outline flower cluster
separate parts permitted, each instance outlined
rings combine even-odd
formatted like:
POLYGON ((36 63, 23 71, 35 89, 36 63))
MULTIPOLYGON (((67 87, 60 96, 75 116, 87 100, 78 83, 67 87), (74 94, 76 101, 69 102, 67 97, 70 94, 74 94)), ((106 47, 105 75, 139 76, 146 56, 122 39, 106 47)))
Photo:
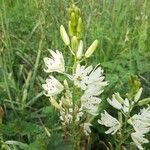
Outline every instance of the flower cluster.
POLYGON ((49 97, 50 99, 51 104, 58 108, 60 113, 60 118, 62 125, 66 125, 70 124, 74 122, 77 122, 81 121, 80 127, 81 126, 83 128, 83 132, 88 136, 91 132, 89 127, 93 125, 88 121, 90 120, 90 116, 94 116, 97 115, 98 107, 101 101, 101 100, 98 96, 103 92, 103 88, 108 84, 105 80, 104 82, 103 70, 99 67, 94 68, 91 66, 85 67, 87 66, 82 66, 79 62, 76 66, 75 71, 73 74, 68 74, 65 70, 65 64, 63 56, 61 52, 57 50, 55 51, 50 50, 51 57, 45 57, 44 60, 46 68, 46 69, 43 70, 47 73, 57 72, 65 76, 66 79, 65 79, 63 83, 57 80, 54 76, 50 75, 49 77, 42 86, 45 91, 45 95, 49 97), (69 87, 67 80, 70 80, 75 88, 79 89, 81 97, 76 100, 73 100, 74 95, 72 95, 73 91, 69 87), (61 97, 59 101, 55 99, 59 93, 60 95, 61 93, 61 97), (85 122, 80 120, 84 120, 81 118, 85 118, 85 122))
MULTIPOLYGON (((137 147, 141 150, 143 150, 142 144, 150 142, 145 138, 145 134, 147 134, 150 130, 150 106, 147 107, 149 108, 143 108, 140 112, 139 114, 136 114, 131 117, 129 117, 132 110, 139 100, 142 92, 142 88, 141 87, 135 95, 132 101, 127 98, 123 99, 118 92, 112 95, 112 99, 107 98, 108 103, 120 112, 126 119, 128 124, 132 125, 132 126, 135 131, 136 132, 131 132, 131 137, 137 147)), ((124 124, 119 119, 119 121, 115 118, 110 115, 105 111, 101 115, 101 119, 98 120, 98 123, 107 127, 109 127, 109 130, 104 133, 109 134, 114 134, 120 130, 120 133, 122 128, 123 130, 124 124)))
MULTIPOLYGON (((49 49, 50 57, 45 57, 44 59, 45 67, 44 71, 49 74, 49 76, 42 85, 46 95, 49 99, 52 105, 59 110, 59 116, 62 126, 65 131, 65 135, 72 135, 74 140, 75 139, 79 140, 74 144, 76 149, 84 149, 82 148, 76 148, 77 143, 79 147, 84 144, 79 143, 82 141, 83 135, 89 136, 91 132, 92 120, 98 113, 99 106, 102 100, 101 100, 100 96, 104 89, 104 87, 108 85, 107 81, 104 80, 103 71, 99 65, 95 67, 92 66, 82 65, 82 62, 86 59, 90 57, 96 49, 98 44, 98 40, 93 41, 93 42, 84 53, 83 46, 83 42, 81 38, 82 36, 83 26, 80 9, 74 5, 69 9, 69 18, 68 27, 69 37, 63 25, 60 26, 60 34, 65 45, 67 46, 74 58, 72 69, 68 71, 65 66, 65 61, 63 55, 59 50, 54 51, 49 49), (61 80, 56 79, 55 76, 58 74, 62 76, 61 80)), ((119 93, 114 93, 111 98, 107 98, 107 102, 118 111, 118 119, 112 116, 105 110, 101 113, 101 117, 98 121, 98 123, 107 127, 109 129, 104 133, 113 135, 117 133, 117 136, 113 136, 118 138, 115 143, 119 142, 116 149, 122 149, 121 144, 127 144, 124 142, 130 135, 134 142, 137 147, 141 150, 143 150, 142 144, 150 142, 144 137, 150 130, 150 106, 141 110, 139 114, 136 114, 131 117, 131 113, 133 109, 137 104, 141 105, 150 101, 150 99, 146 99, 139 101, 142 91, 141 87, 135 95, 136 96, 129 95, 124 100, 119 93)), ((136 92, 135 87, 133 91, 134 94, 136 92)))
POLYGON ((145 138, 144 137, 146 133, 150 132, 150 107, 146 108, 143 108, 140 112, 139 114, 136 114, 129 119, 128 122, 129 123, 132 125, 135 131, 135 132, 131 134, 131 136, 133 140, 139 149, 141 150, 143 149, 141 145, 142 144, 150 142, 145 138))

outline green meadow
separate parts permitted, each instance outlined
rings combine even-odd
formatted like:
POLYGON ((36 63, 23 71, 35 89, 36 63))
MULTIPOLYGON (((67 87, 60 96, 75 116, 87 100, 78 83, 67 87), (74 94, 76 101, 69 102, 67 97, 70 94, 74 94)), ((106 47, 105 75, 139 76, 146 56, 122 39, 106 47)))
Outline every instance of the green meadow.
MULTIPOLYGON (((0 0, 0 150, 72 150, 69 141, 65 140, 64 136, 61 130, 61 126, 58 112, 50 103, 48 99, 45 95, 41 85, 45 82, 47 75, 44 71, 45 66, 43 60, 44 57, 49 56, 48 49, 56 50, 57 49, 61 51, 65 57, 66 62, 71 65, 72 63, 68 48, 64 44, 61 38, 59 29, 62 23, 67 30, 69 16, 67 10, 73 2, 68 0, 0 0)), ((96 38, 99 41, 97 49, 91 57, 84 63, 95 65, 100 64, 104 72, 106 79, 109 83, 102 95, 102 104, 99 111, 106 109, 111 113, 111 107, 105 102, 107 97, 111 97, 114 92, 118 92, 125 96, 130 90, 130 94, 134 93, 137 85, 143 87, 142 99, 150 97, 150 0, 76 0, 75 3, 80 9, 83 22, 83 34, 82 39, 84 43, 84 52, 96 38)), ((90 144, 89 150, 108 150, 105 145, 109 145, 108 141, 113 137, 104 134, 105 128, 92 121, 96 124, 92 128, 92 140, 90 144)), ((144 149, 147 150, 150 148, 149 142, 144 149)), ((128 147, 129 150, 136 150, 136 148, 128 147)), ((146 138, 150 140, 149 134, 146 138)))

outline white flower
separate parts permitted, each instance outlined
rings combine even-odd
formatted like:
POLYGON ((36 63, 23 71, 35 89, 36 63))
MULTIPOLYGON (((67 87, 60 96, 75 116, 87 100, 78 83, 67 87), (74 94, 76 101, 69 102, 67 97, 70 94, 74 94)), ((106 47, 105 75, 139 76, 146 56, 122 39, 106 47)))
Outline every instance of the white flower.
POLYGON ((99 96, 104 90, 103 91, 102 86, 95 83, 91 84, 90 83, 87 87, 87 88, 84 93, 85 94, 91 96, 91 95, 94 96, 99 96))
POLYGON ((127 113, 129 110, 130 104, 128 99, 127 98, 124 100, 122 99, 119 93, 116 93, 112 95, 112 99, 107 98, 108 103, 113 107, 119 110, 123 110, 124 113, 127 113))
POLYGON ((128 99, 126 98, 123 103, 122 109, 124 113, 130 112, 129 111, 130 104, 128 99))
POLYGON ((83 130, 85 135, 88 136, 89 136, 89 135, 91 132, 90 126, 92 126, 92 124, 90 123, 84 123, 83 126, 83 130))
POLYGON ((145 138, 144 139, 144 135, 139 132, 133 132, 135 133, 131 133, 132 140, 133 140, 136 145, 140 150, 144 150, 144 147, 143 149, 142 144, 150 142, 145 138))
POLYGON ((50 52, 52 56, 51 58, 45 57, 44 60, 45 64, 47 68, 48 69, 44 69, 44 71, 48 73, 53 72, 57 72, 61 73, 65 72, 65 66, 64 59, 62 53, 57 50, 55 51, 57 52, 55 52, 51 50, 50 51, 50 52))
POLYGON ((109 134, 111 134, 109 133, 114 134, 121 128, 121 125, 119 121, 115 118, 110 115, 105 111, 103 112, 105 113, 101 113, 101 121, 99 118, 98 123, 107 126, 105 127, 110 127, 109 130, 108 130, 104 133, 109 134))
POLYGON ((81 117, 85 114, 81 111, 77 113, 76 116, 76 121, 75 119, 76 122, 80 121, 81 117))
POLYGON ((141 134, 145 134, 149 132, 150 130, 150 108, 145 109, 144 107, 139 114, 136 114, 129 119, 128 122, 130 124, 131 124, 136 132, 140 132, 141 134))
POLYGON ((116 99, 114 94, 112 95, 112 99, 111 101, 108 97, 107 99, 108 103, 113 107, 119 110, 123 107, 122 106, 120 102, 116 99))
POLYGON ((83 94, 83 96, 81 98, 81 107, 87 111, 89 113, 95 116, 99 113, 97 113, 98 109, 99 103, 101 103, 101 99, 97 97, 89 95, 83 94))
POLYGON ((93 68, 94 67, 90 66, 86 68, 86 66, 80 66, 80 64, 78 64, 76 70, 76 72, 73 78, 74 79, 74 83, 75 85, 83 90, 86 90, 87 88, 87 87, 91 86, 95 87, 93 86, 100 87, 97 89, 101 89, 108 84, 107 83, 107 82, 102 80, 104 80, 104 77, 102 75, 103 71, 99 66, 97 69, 93 69, 93 68))
POLYGON ((76 70, 76 72, 74 76, 74 84, 78 87, 79 87, 84 90, 86 89, 87 85, 86 81, 85 80, 85 79, 92 70, 93 68, 94 67, 90 66, 86 68, 85 66, 80 66, 80 64, 78 64, 76 70))
POLYGON ((48 80, 47 78, 46 80, 46 84, 42 84, 43 89, 47 92, 45 93, 47 97, 48 96, 53 96, 61 93, 62 92, 64 88, 62 84, 56 79, 52 76, 49 76, 48 80))

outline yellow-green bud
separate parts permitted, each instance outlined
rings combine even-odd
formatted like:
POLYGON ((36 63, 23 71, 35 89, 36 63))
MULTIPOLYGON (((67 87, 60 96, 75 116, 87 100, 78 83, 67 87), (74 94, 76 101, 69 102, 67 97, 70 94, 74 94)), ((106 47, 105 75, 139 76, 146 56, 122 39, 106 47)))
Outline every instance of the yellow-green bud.
POLYGON ((79 17, 77 27, 77 32, 79 35, 80 36, 82 32, 83 28, 83 25, 81 17, 79 17))
POLYGON ((71 47, 74 52, 76 52, 78 47, 78 40, 76 36, 73 36, 71 40, 71 47))
POLYGON ((77 53, 76 56, 79 61, 82 57, 83 51, 83 42, 84 41, 80 40, 80 44, 79 42, 77 53))
POLYGON ((70 19, 73 26, 76 26, 77 22, 76 24, 76 19, 74 11, 73 13, 72 11, 70 19))
POLYGON ((70 36, 74 36, 75 34, 74 28, 71 23, 71 21, 69 21, 68 24, 68 28, 69 34, 70 36))
POLYGON ((60 106, 54 98, 54 97, 51 96, 49 100, 50 100, 51 106, 52 104, 55 108, 60 109, 62 108, 60 106))
POLYGON ((67 46, 70 45, 70 40, 68 35, 63 25, 61 25, 60 28, 60 32, 62 39, 67 46))
POLYGON ((87 50, 85 54, 85 57, 88 58, 91 56, 96 49, 98 44, 98 40, 95 40, 87 50))

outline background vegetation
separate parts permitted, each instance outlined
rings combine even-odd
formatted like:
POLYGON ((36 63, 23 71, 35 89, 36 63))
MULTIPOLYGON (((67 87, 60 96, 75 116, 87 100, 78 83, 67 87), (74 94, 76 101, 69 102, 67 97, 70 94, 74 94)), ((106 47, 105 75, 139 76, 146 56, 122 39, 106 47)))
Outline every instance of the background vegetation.
MULTIPOLYGON (((56 110, 50 106, 48 99, 44 96, 41 85, 46 77, 46 75, 43 71, 44 66, 43 57, 48 55, 47 48, 56 49, 60 49, 66 56, 66 61, 70 62, 68 55, 68 49, 64 45, 60 37, 59 28, 61 24, 68 26, 67 25, 68 18, 67 9, 72 2, 68 0, 0 0, 0 108, 0 122, 0 133, 1 139, 0 147, 4 145, 4 141, 9 144, 11 149, 48 150, 53 149, 58 150, 69 149, 69 143, 63 140, 60 128, 60 124, 56 110)), ((124 95, 129 89, 129 79, 132 75, 134 79, 136 74, 138 77, 144 90, 142 97, 144 98, 150 96, 150 8, 150 0, 84 0, 82 1, 76 1, 77 6, 79 6, 81 10, 84 23, 84 33, 85 35, 83 40, 87 43, 86 48, 97 38, 99 41, 99 45, 95 53, 90 60, 90 63, 95 64, 100 63, 105 71, 106 79, 108 80, 109 84, 104 94, 103 99, 110 96, 114 92, 118 91, 124 95)), ((91 141, 91 148, 98 149, 104 145, 109 137, 105 137, 102 132, 103 128, 98 126, 97 128, 93 128, 93 141, 91 141)))

